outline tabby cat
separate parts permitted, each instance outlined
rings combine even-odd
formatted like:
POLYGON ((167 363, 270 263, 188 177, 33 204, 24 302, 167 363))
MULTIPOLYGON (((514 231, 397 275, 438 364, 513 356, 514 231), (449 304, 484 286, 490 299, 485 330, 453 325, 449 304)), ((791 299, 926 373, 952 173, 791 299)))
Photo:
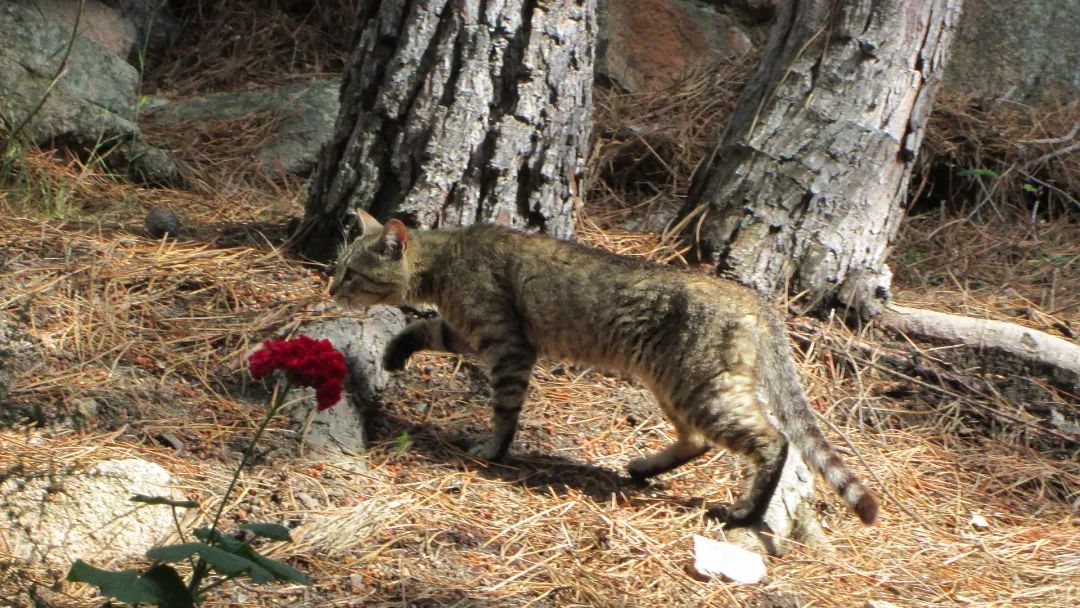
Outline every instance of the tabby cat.
POLYGON ((781 319, 747 289, 732 282, 607 253, 546 237, 528 235, 495 225, 476 225, 457 231, 408 230, 400 221, 390 220, 384 227, 363 211, 355 220, 361 234, 341 252, 330 291, 336 302, 348 307, 434 303, 442 317, 414 322, 389 342, 382 363, 387 370, 400 370, 413 352, 425 349, 477 355, 489 368, 494 394, 493 437, 470 450, 478 458, 497 461, 506 454, 515 433, 531 372, 538 356, 569 360, 636 375, 648 386, 677 431, 677 442, 656 454, 629 462, 631 478, 642 480, 673 469, 720 445, 748 457, 755 464, 745 492, 725 514, 731 524, 759 523, 778 482, 790 439, 797 446, 808 465, 824 476, 866 525, 875 521, 878 501, 838 457, 817 425, 800 384, 781 319), (755 391, 762 382, 780 422, 780 431, 768 421, 755 391))

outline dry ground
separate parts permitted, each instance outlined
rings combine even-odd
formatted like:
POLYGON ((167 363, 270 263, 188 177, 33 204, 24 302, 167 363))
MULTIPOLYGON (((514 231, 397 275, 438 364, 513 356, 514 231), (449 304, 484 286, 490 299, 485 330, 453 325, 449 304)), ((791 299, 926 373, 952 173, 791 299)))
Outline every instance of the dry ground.
MULTIPOLYGON (((272 428, 265 453, 244 476, 228 512, 231 520, 274 519, 294 526, 296 542, 273 551, 314 578, 315 587, 228 585, 210 595, 211 606, 858 606, 874 598, 902 606, 1074 606, 1080 604, 1080 469, 1075 448, 1044 449, 1048 441, 1033 424, 1004 424, 973 416, 965 401, 889 372, 850 343, 892 341, 870 330, 857 334, 834 321, 798 320, 791 325, 807 388, 816 409, 842 433, 828 432, 864 477, 871 477, 850 451, 856 450, 877 479, 869 485, 888 494, 878 526, 863 528, 822 485, 820 509, 833 549, 802 549, 768 561, 769 577, 756 587, 697 581, 686 573, 693 534, 723 535, 687 498, 730 499, 739 481, 739 462, 724 454, 711 455, 640 490, 621 474, 625 461, 669 442, 671 431, 642 389, 627 381, 549 362, 538 369, 518 442, 508 463, 490 466, 471 461, 462 448, 482 435, 487 421, 485 377, 471 362, 448 356, 419 355, 388 393, 373 450, 359 457, 366 470, 305 458, 302 440, 283 423, 272 428), (975 513, 990 526, 972 526, 975 513)), ((243 359, 259 341, 308 319, 346 313, 325 306, 325 278, 278 250, 281 224, 300 210, 303 187, 258 176, 244 162, 199 164, 199 158, 221 159, 224 136, 187 155, 190 173, 201 178, 194 190, 144 189, 125 184, 95 163, 28 151, 0 200, 0 311, 24 322, 45 346, 45 356, 18 375, 0 439, 0 472, 20 463, 34 471, 131 454, 159 463, 174 474, 183 493, 203 504, 186 522, 195 526, 211 517, 241 448, 262 417, 265 389, 246 378, 243 359), (137 234, 137 226, 151 204, 166 204, 205 228, 194 236, 159 243, 137 234), (75 405, 87 397, 102 404, 95 416, 81 420, 75 405), (184 442, 179 454, 166 434, 184 442)), ((894 258, 899 302, 1006 319, 1065 334, 1080 329, 1080 217, 1074 208, 1025 222, 942 207, 910 219, 894 258)), ((598 153, 593 166, 615 162, 639 199, 611 181, 595 188, 581 232, 586 241, 626 253, 670 260, 676 253, 657 236, 612 228, 635 207, 656 214, 683 189, 691 163, 649 171, 670 171, 666 185, 643 189, 632 164, 598 153)), ((32 584, 56 606, 101 606, 85 586, 54 585, 58 571, 10 566, 0 572, 0 602, 23 603, 32 584)), ((645 159, 656 140, 623 140, 645 159)), ((1019 404, 1000 394, 996 403, 1028 421, 1019 404)), ((724 110, 712 107, 692 130, 698 134, 724 110)), ((612 127, 599 151, 617 149, 619 129, 612 127)))

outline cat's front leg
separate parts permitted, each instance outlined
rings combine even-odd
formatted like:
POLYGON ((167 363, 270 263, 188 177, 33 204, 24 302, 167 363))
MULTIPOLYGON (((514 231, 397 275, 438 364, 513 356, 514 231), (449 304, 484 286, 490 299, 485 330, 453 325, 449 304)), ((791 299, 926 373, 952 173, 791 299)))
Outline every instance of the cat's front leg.
POLYGON ((442 318, 435 318, 415 321, 410 324, 388 342, 384 352, 382 362, 385 370, 396 371, 403 369, 406 362, 412 354, 420 350, 430 350, 464 354, 474 354, 472 349, 442 318))
POLYGON ((517 430, 518 418, 524 401, 536 356, 535 350, 523 341, 508 340, 482 342, 480 355, 489 366, 492 386, 494 391, 492 424, 494 432, 489 440, 470 449, 470 454, 478 459, 497 461, 505 457, 517 430))

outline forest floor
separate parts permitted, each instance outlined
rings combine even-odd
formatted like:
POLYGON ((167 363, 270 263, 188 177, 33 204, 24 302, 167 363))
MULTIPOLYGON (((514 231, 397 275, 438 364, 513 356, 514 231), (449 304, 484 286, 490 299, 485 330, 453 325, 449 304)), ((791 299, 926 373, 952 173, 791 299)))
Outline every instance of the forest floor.
MULTIPOLYGON (((818 484, 820 513, 831 547, 798 549, 767 561, 769 575, 761 584, 744 586, 689 576, 693 534, 722 538, 723 529, 685 499, 730 500, 740 484, 740 461, 717 452, 639 489, 622 472, 627 461, 669 443, 673 433, 644 389, 632 382, 548 361, 539 365, 512 456, 502 465, 472 461, 464 449, 487 432, 486 377, 472 362, 452 356, 418 355, 388 390, 371 450, 355 458, 364 468, 311 458, 285 423, 271 425, 266 452, 245 472, 227 514, 230 522, 265 519, 289 523, 297 541, 270 551, 314 578, 314 586, 228 584, 209 595, 209 606, 862 606, 879 599, 901 606, 1080 606, 1080 463, 1074 446, 1053 443, 1025 407, 1031 388, 974 397, 1021 422, 971 409, 972 396, 888 369, 855 342, 892 349, 906 340, 869 327, 854 331, 836 319, 796 318, 789 325, 807 391, 817 411, 843 434, 826 430, 852 466, 884 500, 879 523, 863 527, 824 484, 818 484)), ((188 189, 144 188, 124 182, 98 162, 45 151, 27 151, 0 202, 0 312, 22 318, 46 347, 46 356, 16 378, 11 399, 48 420, 40 427, 7 418, 0 430, 0 471, 19 463, 42 469, 133 456, 159 463, 172 474, 184 495, 201 503, 184 522, 201 526, 211 517, 241 450, 263 417, 266 391, 246 376, 245 358, 261 341, 315 318, 365 314, 328 307, 327 278, 279 248, 283 225, 302 210, 305 189, 299 181, 259 174, 230 137, 197 139, 198 152, 183 159, 200 179, 188 189), (167 205, 201 228, 195 236, 156 241, 139 234, 142 219, 150 205, 167 205), (75 404, 90 397, 103 406, 90 419, 78 419, 75 404), (158 439, 166 434, 182 441, 182 452, 158 439)), ((907 219, 892 257, 895 301, 903 304, 1010 321, 1074 339, 1080 328, 1080 210, 1022 213, 993 201, 980 211, 945 205, 920 207, 907 219)), ((656 233, 626 228, 671 213, 688 172, 636 202, 620 202, 611 181, 592 189, 579 230, 583 241, 619 252, 678 262, 675 250, 656 233)), ((0 599, 21 597, 36 582, 56 606, 101 606, 88 586, 54 584, 61 571, 29 566, 0 573, 0 599)), ((642 104, 599 94, 598 150, 616 150, 619 129, 602 120, 618 103, 642 104)), ((1075 409, 1080 401, 1043 386, 1039 396, 1075 409)), ((702 109, 699 131, 723 117, 721 108, 702 109)), ((907 344, 931 359, 949 354, 929 344, 907 344)), ((682 136, 653 116, 660 137, 676 142, 682 136)), ((976 365, 952 364, 958 373, 986 376, 976 365)), ((593 171, 614 157, 598 154, 593 171)), ((1031 208, 1016 190, 1016 208, 1031 208)))

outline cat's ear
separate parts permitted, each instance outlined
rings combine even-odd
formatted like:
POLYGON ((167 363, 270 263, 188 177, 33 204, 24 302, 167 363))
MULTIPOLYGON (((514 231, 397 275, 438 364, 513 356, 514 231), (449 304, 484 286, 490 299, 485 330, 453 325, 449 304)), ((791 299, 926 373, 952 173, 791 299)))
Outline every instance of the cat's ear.
POLYGON ((347 211, 343 220, 347 242, 351 242, 356 239, 366 234, 373 233, 380 231, 384 227, 371 215, 362 209, 347 211))
POLYGON ((403 223, 396 219, 392 219, 383 226, 383 240, 386 253, 393 259, 397 260, 401 258, 404 251, 408 244, 409 236, 407 229, 403 223))

